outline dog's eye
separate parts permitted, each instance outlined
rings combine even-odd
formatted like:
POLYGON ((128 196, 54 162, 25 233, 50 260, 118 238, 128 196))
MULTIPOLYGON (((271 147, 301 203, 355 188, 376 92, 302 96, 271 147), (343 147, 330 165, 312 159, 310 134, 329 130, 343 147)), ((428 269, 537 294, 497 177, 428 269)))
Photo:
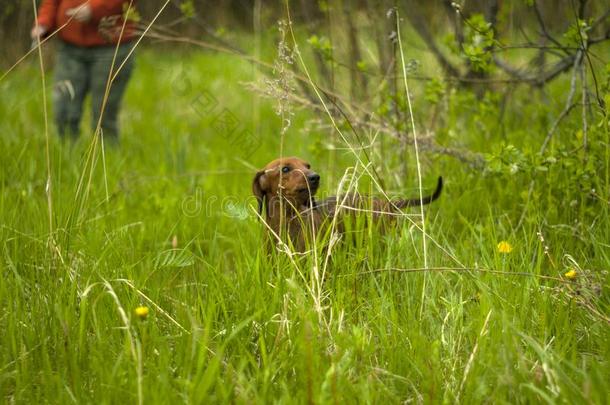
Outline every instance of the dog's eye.
POLYGON ((311 169, 311 165, 309 164, 307 164, 305 165, 307 169, 311 169))
POLYGON ((281 168, 283 174, 284 173, 288 173, 290 171, 290 167, 289 166, 285 166, 281 168))

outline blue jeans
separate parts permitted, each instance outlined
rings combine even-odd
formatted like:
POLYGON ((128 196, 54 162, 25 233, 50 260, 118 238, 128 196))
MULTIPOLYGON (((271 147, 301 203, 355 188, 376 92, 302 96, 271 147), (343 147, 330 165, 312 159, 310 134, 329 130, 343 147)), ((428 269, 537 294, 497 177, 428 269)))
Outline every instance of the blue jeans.
MULTIPOLYGON (((55 121, 60 135, 65 136, 78 137, 84 101, 87 93, 91 92, 92 112, 92 129, 96 128, 101 115, 101 129, 103 137, 117 140, 119 135, 118 114, 122 98, 133 69, 133 54, 128 58, 112 83, 104 106, 104 100, 109 74, 116 48, 115 45, 95 47, 80 47, 59 40, 55 71, 55 85, 53 93, 55 121)), ((119 46, 114 64, 113 75, 126 58, 133 44, 127 43, 119 46)))

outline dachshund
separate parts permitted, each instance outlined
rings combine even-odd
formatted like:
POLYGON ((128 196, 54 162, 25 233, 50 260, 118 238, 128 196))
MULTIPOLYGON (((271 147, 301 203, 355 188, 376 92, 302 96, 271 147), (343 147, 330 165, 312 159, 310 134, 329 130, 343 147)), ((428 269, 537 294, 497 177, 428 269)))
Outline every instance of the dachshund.
MULTIPOLYGON (((357 194, 350 194, 343 196, 335 196, 319 202, 314 199, 320 184, 320 175, 312 170, 310 163, 295 157, 274 159, 255 175, 252 185, 252 191, 257 200, 259 213, 264 216, 265 221, 270 230, 282 240, 286 235, 298 252, 304 251, 309 238, 325 228, 336 215, 338 206, 352 212, 364 210, 372 213, 373 221, 399 214, 400 209, 428 204, 439 198, 443 185, 442 177, 439 177, 435 191, 431 195, 421 198, 391 200, 363 197, 357 194)), ((342 232, 345 228, 339 220, 338 232, 342 232)))

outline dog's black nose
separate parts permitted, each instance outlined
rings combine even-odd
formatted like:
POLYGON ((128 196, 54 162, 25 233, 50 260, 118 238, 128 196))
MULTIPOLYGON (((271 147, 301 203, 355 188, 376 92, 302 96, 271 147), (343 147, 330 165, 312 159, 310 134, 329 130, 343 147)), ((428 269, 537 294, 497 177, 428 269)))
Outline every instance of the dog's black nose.
POLYGON ((307 178, 310 183, 315 184, 319 183, 320 179, 320 175, 316 173, 314 173, 309 175, 308 174, 307 178))

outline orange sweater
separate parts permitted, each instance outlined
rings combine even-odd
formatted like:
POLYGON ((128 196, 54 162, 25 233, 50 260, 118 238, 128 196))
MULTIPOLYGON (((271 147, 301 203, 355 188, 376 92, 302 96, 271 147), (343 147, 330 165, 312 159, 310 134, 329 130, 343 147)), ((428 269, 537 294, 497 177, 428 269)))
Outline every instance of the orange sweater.
POLYGON ((134 35, 134 27, 132 22, 128 21, 121 37, 121 32, 123 24, 123 7, 129 6, 129 0, 43 0, 38 11, 38 24, 46 26, 49 33, 61 27, 67 23, 59 32, 59 36, 65 41, 72 44, 86 47, 115 44, 119 38, 122 43, 131 40, 134 35), (87 2, 92 9, 92 19, 85 23, 78 22, 65 14, 68 9, 78 7, 87 2))

